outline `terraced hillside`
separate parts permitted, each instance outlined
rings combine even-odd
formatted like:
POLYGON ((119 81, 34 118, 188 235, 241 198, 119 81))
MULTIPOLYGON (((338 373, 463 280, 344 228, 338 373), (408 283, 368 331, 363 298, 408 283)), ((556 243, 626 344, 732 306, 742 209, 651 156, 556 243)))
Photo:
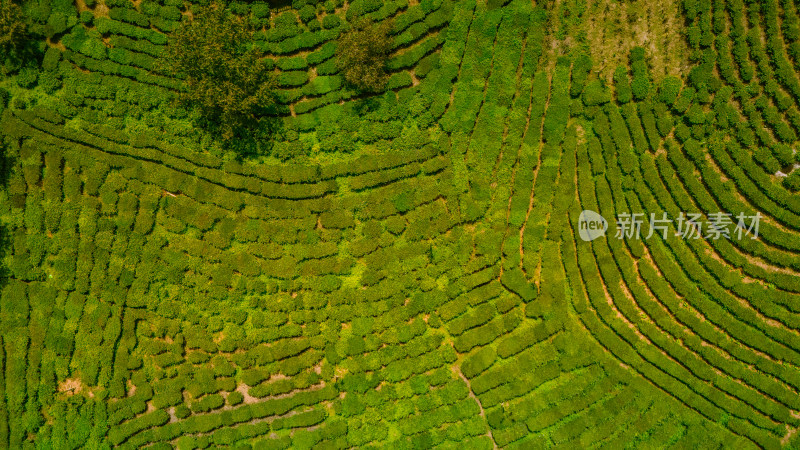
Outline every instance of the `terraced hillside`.
POLYGON ((568 448, 800 448, 800 160, 795 149, 800 131, 800 5, 790 0, 689 0, 665 4, 626 29, 641 4, 594 3, 487 0, 295 1, 293 8, 234 2, 227 7, 261 26, 257 42, 273 62, 280 86, 275 132, 268 153, 238 158, 194 126, 194 114, 169 101, 184 85, 156 65, 170 34, 198 6, 172 0, 28 0, 21 5, 46 48, 40 69, 24 68, 0 79, 11 100, 0 104, 6 179, 0 194, 5 268, 0 301, 0 447, 7 448, 568 448), (345 85, 335 63, 337 35, 361 16, 394 22, 390 80, 383 94, 362 95, 345 85), (613 218, 629 212, 655 216, 721 212, 761 216, 758 238, 687 239, 657 232, 647 239, 615 239, 613 218), (610 221, 607 236, 588 242, 579 237, 579 214, 594 210, 610 221), (623 58, 608 60, 616 32, 626 37, 623 58))

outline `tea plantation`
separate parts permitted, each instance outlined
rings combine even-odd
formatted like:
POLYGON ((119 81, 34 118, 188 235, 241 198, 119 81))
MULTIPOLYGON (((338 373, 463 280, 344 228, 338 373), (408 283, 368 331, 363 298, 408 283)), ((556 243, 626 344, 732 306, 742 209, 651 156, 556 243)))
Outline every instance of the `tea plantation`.
POLYGON ((273 129, 259 152, 237 153, 197 126, 197 112, 171 101, 186 85, 158 64, 172 33, 206 4, 174 0, 20 0, 31 54, 9 57, 0 79, 2 272, 0 286, 0 449, 91 449, 476 448, 800 448, 800 77, 800 2, 792 0, 539 1, 523 0, 296 0, 292 2, 229 2, 222 5, 257 28, 254 37, 277 81, 273 129), (362 17, 392 24, 388 79, 383 92, 362 93, 345 83, 337 61, 337 37, 362 17), (687 238, 656 232, 646 237, 653 217, 721 213, 761 217, 757 238, 687 238), (579 215, 592 210, 609 220, 606 235, 588 242, 580 237, 579 215), (643 212, 642 238, 616 239, 616 216, 643 212))

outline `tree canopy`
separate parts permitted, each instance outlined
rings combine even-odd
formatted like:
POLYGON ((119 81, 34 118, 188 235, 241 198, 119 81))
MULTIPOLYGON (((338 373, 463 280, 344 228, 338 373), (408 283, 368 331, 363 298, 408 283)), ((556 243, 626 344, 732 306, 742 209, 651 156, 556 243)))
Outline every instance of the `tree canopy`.
MULTIPOLYGON (((19 68, 19 59, 23 49, 27 32, 27 28, 24 15, 21 8, 9 0, 0 0, 0 74, 6 74, 19 68)), ((2 106, 3 99, 0 99, 0 106, 2 106)))
POLYGON ((389 35, 393 26, 391 21, 384 21, 379 24, 363 19, 341 34, 337 44, 337 60, 339 68, 347 83, 362 91, 373 92, 382 90, 385 86, 388 79, 386 68, 386 63, 392 48, 392 40, 389 35))
POLYGON ((6 52, 12 50, 17 47, 23 42, 26 31, 26 26, 23 13, 20 7, 9 0, 0 0, 0 50, 6 52))
POLYGON ((187 90, 179 96, 185 103, 199 110, 203 118, 216 127, 224 141, 232 140, 241 130, 251 129, 262 119, 263 115, 274 103, 274 93, 275 81, 267 61, 253 44, 253 30, 246 20, 232 15, 216 2, 195 14, 192 20, 183 23, 170 38, 162 63, 163 70, 186 78, 187 90))

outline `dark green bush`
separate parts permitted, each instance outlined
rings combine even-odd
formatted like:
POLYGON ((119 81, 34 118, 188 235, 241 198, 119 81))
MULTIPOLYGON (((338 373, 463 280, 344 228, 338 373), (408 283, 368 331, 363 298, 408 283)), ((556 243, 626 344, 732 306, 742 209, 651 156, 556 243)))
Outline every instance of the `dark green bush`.
POLYGON ((243 399, 244 399, 243 395, 239 392, 235 391, 228 394, 227 399, 227 403, 232 406, 238 405, 238 404, 242 403, 243 399))
POLYGON ((304 84, 308 81, 308 72, 304 71, 291 71, 281 73, 277 78, 277 82, 279 86, 284 87, 295 87, 300 86, 304 84))
POLYGON ((133 9, 114 7, 109 9, 109 18, 132 24, 142 28, 149 27, 150 23, 149 19, 144 15, 133 9))
POLYGON ((262 18, 260 19, 268 18, 270 14, 270 9, 268 3, 260 1, 255 1, 250 6, 250 10, 253 15, 257 18, 262 18))
POLYGON ((630 53, 631 68, 633 77, 631 85, 634 100, 642 100, 647 97, 650 89, 650 82, 648 68, 645 59, 645 53, 643 48, 639 47, 634 47, 630 53))
POLYGON ((308 67, 308 63, 305 58, 299 57, 294 57, 290 58, 279 58, 276 64, 279 69, 283 71, 287 71, 305 69, 308 67))
POLYGON ((381 7, 383 2, 379 0, 355 0, 350 4, 346 14, 347 20, 351 22, 356 20, 365 14, 376 11, 381 7))
POLYGON ((580 95, 583 89, 589 74, 592 68, 592 61, 590 57, 584 53, 582 53, 574 60, 572 71, 572 79, 570 89, 570 94, 572 97, 576 97, 580 95))
POLYGON ((626 66, 618 66, 615 71, 613 78, 616 92, 617 100, 620 103, 627 103, 631 101, 633 96, 626 66))
POLYGON ((471 379, 487 369, 493 364, 497 357, 494 348, 486 346, 474 354, 466 358, 462 364, 461 369, 463 373, 466 377, 471 379))
POLYGON ((341 19, 335 15, 327 15, 322 19, 322 24, 323 28, 328 29, 334 29, 339 27, 341 23, 341 19))
POLYGON ((316 9, 311 5, 307 4, 298 10, 298 15, 300 19, 303 23, 307 23, 316 18, 316 9))
POLYGON ((53 47, 49 47, 45 54, 42 64, 42 68, 46 71, 54 71, 58 68, 58 64, 61 58, 62 52, 58 49, 53 47))
POLYGON ((17 76, 16 81, 18 86, 27 89, 33 88, 37 83, 39 73, 37 69, 31 68, 23 68, 17 76))
POLYGON ((672 106, 678 98, 681 90, 682 84, 681 80, 677 77, 669 76, 663 80, 659 88, 659 100, 668 106, 672 106))
POLYGON ((191 408, 194 413, 199 413, 206 412, 222 407, 224 403, 223 397, 217 394, 209 394, 200 399, 195 401, 191 403, 191 408))

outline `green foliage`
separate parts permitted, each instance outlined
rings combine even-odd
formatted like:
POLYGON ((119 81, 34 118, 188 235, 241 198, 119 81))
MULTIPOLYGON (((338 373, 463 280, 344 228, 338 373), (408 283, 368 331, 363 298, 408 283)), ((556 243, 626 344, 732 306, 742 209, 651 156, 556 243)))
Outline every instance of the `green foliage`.
POLYGON ((490 367, 494 362, 496 358, 495 350, 491 347, 484 347, 465 360, 462 366, 462 371, 467 378, 473 378, 490 367))
POLYGON ((582 54, 575 59, 572 70, 572 78, 570 88, 570 95, 574 97, 579 96, 583 89, 587 78, 592 68, 593 63, 589 55, 582 54))
POLYGON ((542 134, 545 142, 554 145, 558 145, 563 138, 570 112, 569 107, 570 98, 569 95, 569 84, 570 74, 569 67, 570 61, 564 57, 560 57, 557 62, 551 85, 551 92, 550 103, 545 116, 542 130, 542 134))
POLYGON ((234 17, 219 4, 213 4, 196 12, 194 20, 185 22, 171 37, 161 62, 164 71, 186 77, 187 91, 181 94, 181 99, 189 105, 198 109, 207 121, 217 127, 223 140, 229 141, 243 130, 253 129, 274 102, 274 82, 259 51, 253 44, 253 30, 244 20, 234 17))
POLYGON ((783 179, 783 184, 789 191, 796 192, 800 191, 800 171, 796 171, 783 179))
POLYGON ((646 98, 649 92, 651 84, 649 74, 647 63, 645 60, 645 50, 641 47, 634 47, 630 53, 630 57, 632 76, 631 88, 634 100, 642 100, 646 98))
POLYGON ((33 88, 37 84, 38 76, 39 75, 37 70, 33 68, 23 68, 19 73, 16 78, 17 85, 22 88, 27 89, 33 88))
POLYGON ((392 41, 389 36, 392 26, 391 21, 384 21, 378 24, 367 20, 361 20, 352 25, 352 28, 343 32, 337 41, 337 65, 347 83, 362 91, 373 92, 382 91, 389 77, 386 71, 388 57, 392 47, 392 41))
POLYGON ((501 281, 508 289, 517 294, 526 302, 531 301, 536 298, 537 293, 534 286, 526 280, 524 274, 517 268, 505 272, 501 278, 501 281))
POLYGON ((0 51, 7 54, 17 51, 24 41, 26 37, 26 32, 27 28, 22 10, 19 6, 9 0, 2 0, 0 3, 0 51))
POLYGON ((243 403, 242 402, 244 398, 242 394, 238 391, 235 391, 228 394, 227 399, 227 403, 232 406, 239 405, 237 404, 243 403))
POLYGON ((379 0, 354 0, 349 6, 347 13, 347 21, 353 21, 358 20, 362 16, 368 13, 378 10, 382 6, 382 2, 379 0))
POLYGON ((316 18, 316 9, 312 6, 307 4, 301 8, 298 12, 298 14, 302 22, 307 23, 316 18))
POLYGON ((587 83, 582 95, 582 99, 586 106, 593 106, 608 103, 611 99, 611 94, 608 88, 598 79, 594 79, 587 83))
POLYGON ((342 20, 338 16, 334 15, 326 15, 322 21, 322 27, 326 29, 334 29, 340 26, 342 20))
POLYGON ((623 65, 616 68, 614 75, 614 84, 616 92, 617 100, 620 103, 627 103, 631 101, 633 96, 627 70, 623 65))
POLYGON ((0 112, 8 106, 9 101, 11 97, 9 92, 5 89, 4 88, 0 88, 0 112))
POLYGON ((672 106, 677 100, 681 90, 682 84, 680 79, 671 76, 665 78, 662 82, 659 88, 659 100, 668 106, 672 106))
POLYGON ((357 395, 351 394, 347 394, 341 404, 341 415, 345 417, 352 416, 360 413, 365 410, 365 406, 359 399, 357 395))

